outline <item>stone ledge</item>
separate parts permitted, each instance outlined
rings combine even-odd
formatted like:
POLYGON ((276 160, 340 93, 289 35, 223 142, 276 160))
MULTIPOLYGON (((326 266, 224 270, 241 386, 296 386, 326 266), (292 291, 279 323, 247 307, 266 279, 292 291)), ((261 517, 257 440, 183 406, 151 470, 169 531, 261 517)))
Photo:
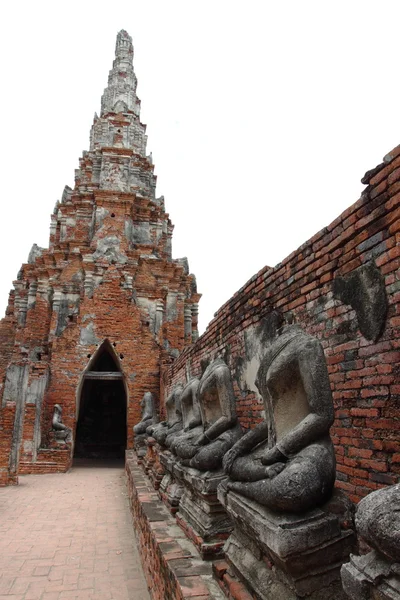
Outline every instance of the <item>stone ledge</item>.
POLYGON ((126 451, 126 470, 128 482, 128 494, 143 567, 149 591, 153 600, 221 600, 225 597, 214 579, 212 571, 212 564, 202 560, 193 543, 186 537, 174 518, 160 500, 149 479, 139 465, 136 454, 132 451, 126 451))

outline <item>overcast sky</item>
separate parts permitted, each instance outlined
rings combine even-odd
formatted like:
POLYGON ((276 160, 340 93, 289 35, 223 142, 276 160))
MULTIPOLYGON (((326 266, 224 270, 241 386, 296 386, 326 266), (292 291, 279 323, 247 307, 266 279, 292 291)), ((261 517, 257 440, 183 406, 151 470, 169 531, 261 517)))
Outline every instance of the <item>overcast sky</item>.
POLYGON ((359 179, 400 141, 399 29, 400 23, 400 1, 315 0, 201 0, 143 0, 47 2, 32 0, 3 3, 0 17, 1 129, 0 311, 3 316, 10 288, 33 243, 48 247, 50 214, 66 183, 72 187, 79 157, 89 146, 89 131, 111 68, 117 31, 125 28, 133 39, 135 53, 134 64, 142 106, 141 120, 148 125, 148 152, 152 152, 158 178, 157 195, 165 195, 166 207, 174 224, 173 257, 187 256, 203 297, 200 303, 200 327, 202 331, 218 308, 261 267, 276 264, 358 199, 363 188, 359 179))

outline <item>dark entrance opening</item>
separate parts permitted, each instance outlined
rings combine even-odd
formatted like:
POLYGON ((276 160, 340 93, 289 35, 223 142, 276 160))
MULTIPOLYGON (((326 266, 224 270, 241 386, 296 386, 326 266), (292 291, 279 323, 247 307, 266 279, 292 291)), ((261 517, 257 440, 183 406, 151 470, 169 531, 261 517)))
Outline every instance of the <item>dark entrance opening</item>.
POLYGON ((85 372, 79 406, 79 414, 76 432, 74 458, 123 458, 125 453, 127 438, 127 428, 126 419, 127 407, 126 394, 122 375, 109 342, 105 342, 99 349, 95 358, 89 370, 85 372))

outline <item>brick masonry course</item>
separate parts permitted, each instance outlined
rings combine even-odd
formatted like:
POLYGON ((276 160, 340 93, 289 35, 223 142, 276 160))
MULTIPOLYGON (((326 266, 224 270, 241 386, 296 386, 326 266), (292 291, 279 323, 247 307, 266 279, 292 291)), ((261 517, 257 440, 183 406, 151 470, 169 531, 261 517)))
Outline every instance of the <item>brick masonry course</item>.
POLYGON ((194 544, 188 539, 166 507, 160 500, 150 481, 138 464, 135 452, 127 451, 126 469, 128 480, 128 492, 144 570, 150 593, 153 600, 221 600, 225 597, 221 592, 213 576, 212 563, 202 560, 194 544))

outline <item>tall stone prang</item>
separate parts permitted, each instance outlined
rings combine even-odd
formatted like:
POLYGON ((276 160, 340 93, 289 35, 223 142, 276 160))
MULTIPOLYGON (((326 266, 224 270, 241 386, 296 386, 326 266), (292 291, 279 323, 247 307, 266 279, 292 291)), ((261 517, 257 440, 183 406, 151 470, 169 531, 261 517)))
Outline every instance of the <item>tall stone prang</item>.
POLYGON ((160 367, 174 360, 186 345, 197 339, 198 294, 195 277, 189 273, 187 258, 173 260, 171 248, 173 226, 165 210, 163 197, 156 197, 156 178, 151 156, 146 155, 146 126, 140 122, 140 101, 136 95, 137 79, 133 69, 133 47, 131 37, 123 30, 117 36, 114 61, 102 99, 100 116, 95 115, 90 135, 90 150, 84 152, 76 171, 74 188, 66 187, 51 216, 49 249, 43 249, 34 244, 27 263, 22 265, 10 296, 5 318, 0 323, 0 484, 15 482, 19 473, 36 473, 68 470, 75 452, 80 456, 117 456, 133 446, 133 428, 141 419, 140 402, 145 392, 151 392, 158 401, 160 397, 160 367), (72 432, 71 441, 61 446, 54 438, 52 419, 56 403, 62 408, 63 422, 72 432))

